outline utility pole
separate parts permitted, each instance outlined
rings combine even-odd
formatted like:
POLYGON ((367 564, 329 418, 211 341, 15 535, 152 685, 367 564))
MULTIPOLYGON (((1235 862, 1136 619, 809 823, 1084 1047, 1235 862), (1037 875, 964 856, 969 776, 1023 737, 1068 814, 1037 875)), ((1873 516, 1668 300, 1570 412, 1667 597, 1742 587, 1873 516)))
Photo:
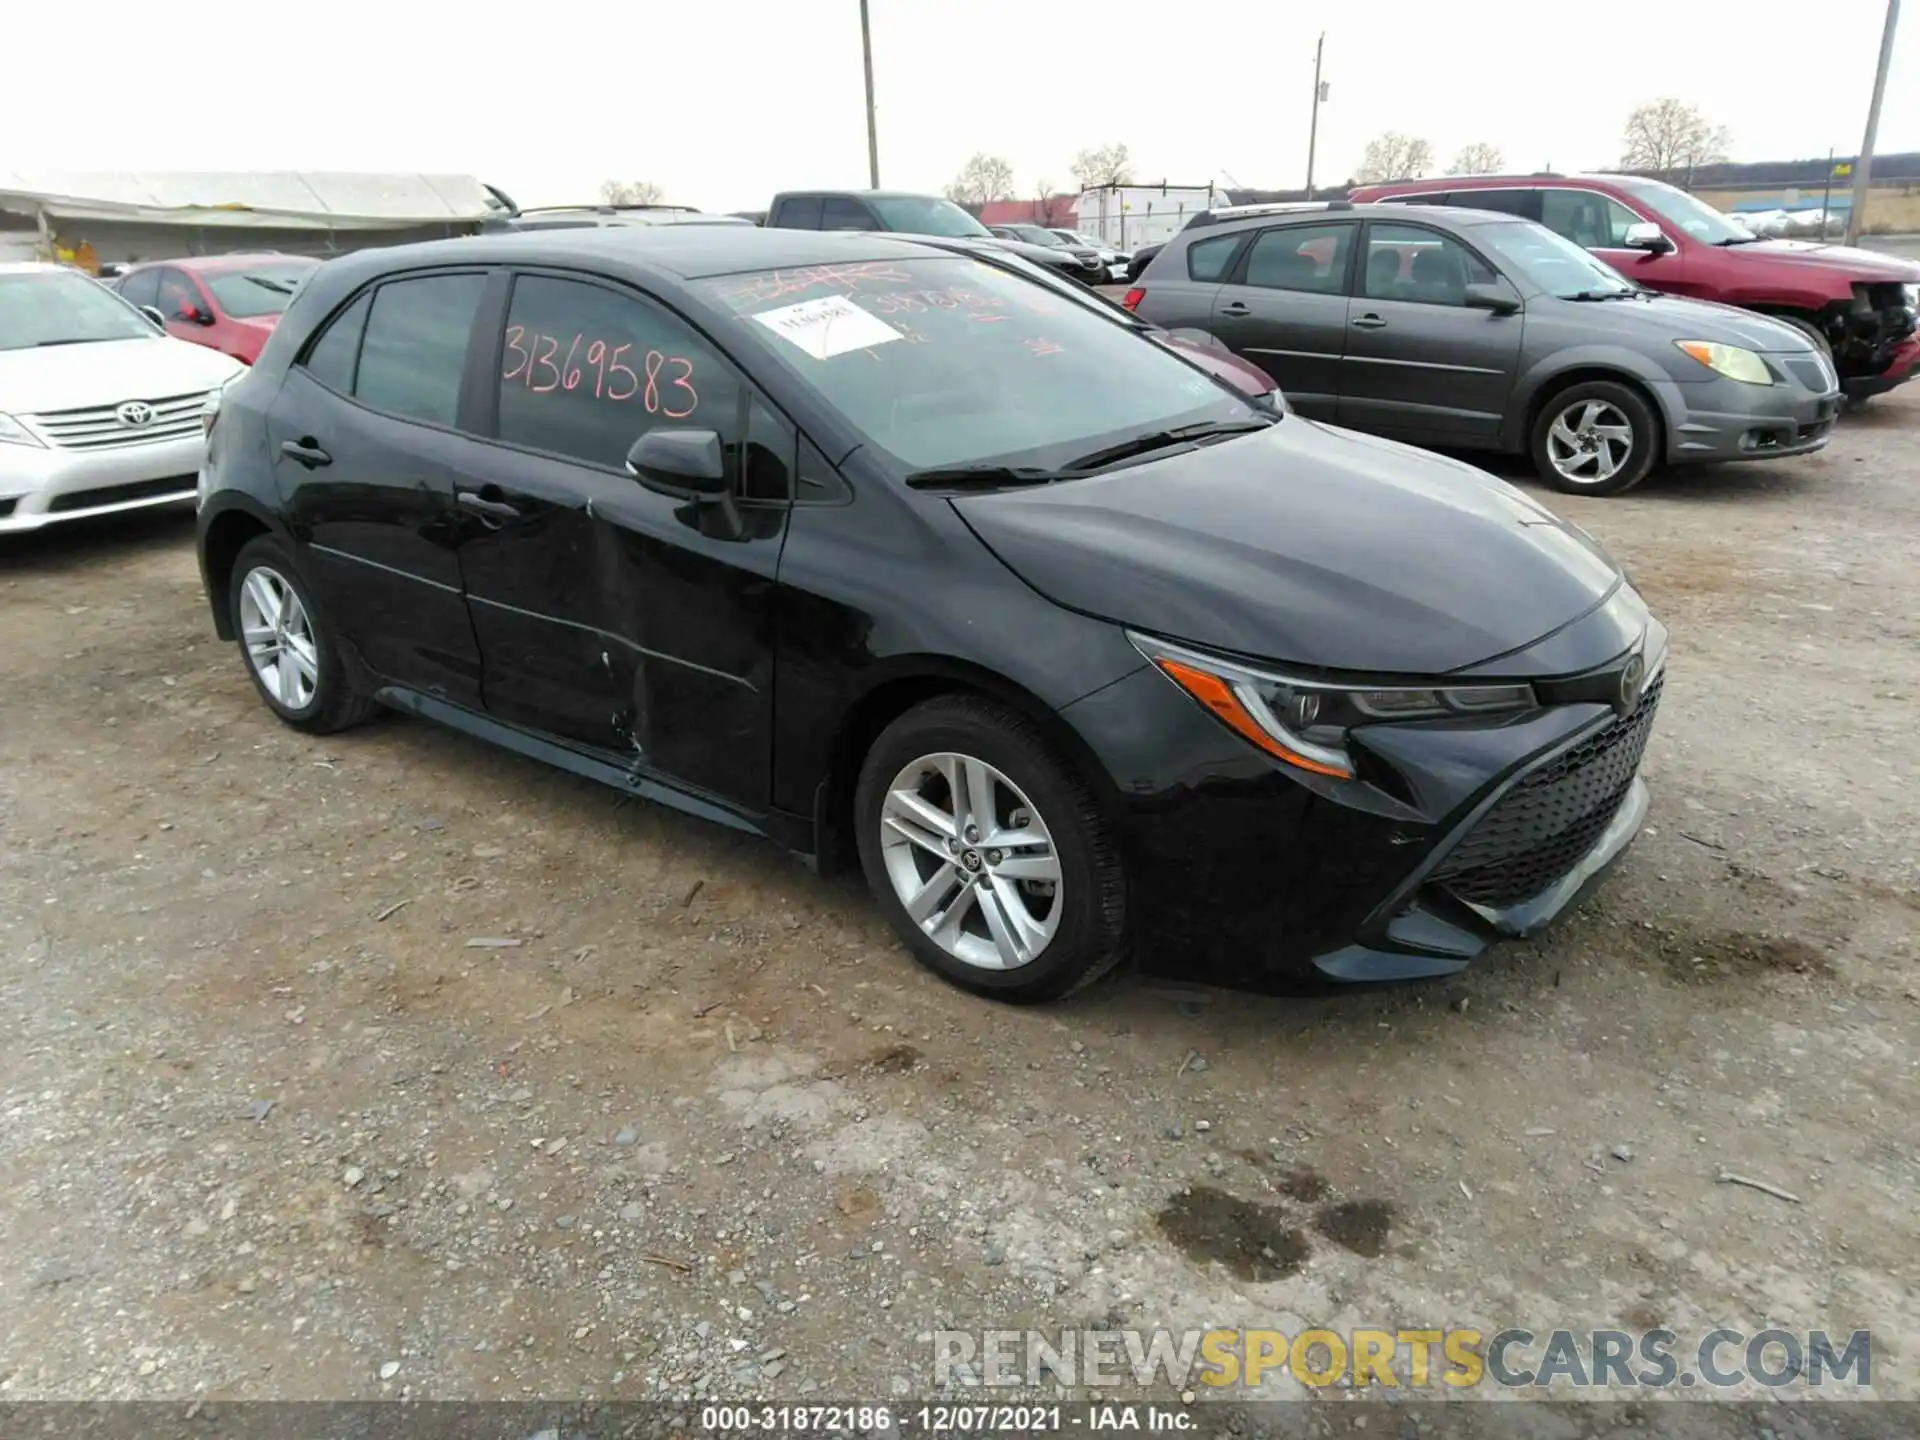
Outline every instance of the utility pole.
POLYGON ((1323 31, 1316 44, 1314 78, 1313 101, 1311 116, 1305 192, 1306 200, 1312 200, 1314 192, 1314 169, 1317 140, 1317 128, 1318 110, 1326 95, 1326 88, 1321 79, 1322 60, 1325 36, 1323 31))
POLYGON ((1900 0, 1887 0, 1886 17, 1863 143, 1853 171, 1852 195, 1846 231, 1846 243, 1852 245, 1858 242, 1868 193, 1871 162, 1893 50, 1900 0))
POLYGON ((860 14, 865 84, 867 136, 868 142, 870 187, 876 190, 881 186, 877 142, 877 131, 868 0, 860 0, 860 14))
POLYGON ((1830 146, 1823 186, 1821 229, 1821 237, 1822 244, 1827 240, 1828 234, 1832 184, 1834 168, 1834 152, 1830 146))

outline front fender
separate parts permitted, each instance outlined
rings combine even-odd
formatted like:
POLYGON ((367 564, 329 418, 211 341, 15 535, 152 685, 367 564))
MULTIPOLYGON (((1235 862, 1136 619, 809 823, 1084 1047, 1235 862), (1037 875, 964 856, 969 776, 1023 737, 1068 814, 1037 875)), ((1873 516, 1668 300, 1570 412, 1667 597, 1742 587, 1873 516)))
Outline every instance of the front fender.
POLYGON ((1507 417, 1507 430, 1524 450, 1531 442, 1531 423, 1541 397, 1570 383, 1593 379, 1631 380, 1653 400, 1665 433, 1671 436, 1683 422, 1687 411, 1679 385, 1665 367, 1629 347, 1597 344, 1556 350, 1523 368, 1514 388, 1507 417))

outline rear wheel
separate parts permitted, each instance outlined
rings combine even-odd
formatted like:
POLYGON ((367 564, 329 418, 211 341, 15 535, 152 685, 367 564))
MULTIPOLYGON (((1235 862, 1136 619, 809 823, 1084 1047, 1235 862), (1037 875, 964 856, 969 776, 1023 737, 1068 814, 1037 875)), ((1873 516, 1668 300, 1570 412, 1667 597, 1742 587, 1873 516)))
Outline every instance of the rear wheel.
POLYGON ((1538 413, 1531 440, 1532 457, 1538 474, 1548 485, 1567 493, 1607 496, 1620 494, 1638 484, 1651 470, 1658 448, 1659 426, 1651 405, 1636 389, 1615 381, 1589 381, 1576 384, 1552 396, 1538 413))
POLYGON ((860 855, 869 887, 918 961, 967 990, 1020 1004, 1056 999, 1094 981, 1122 958, 1125 882, 1118 844, 1091 790, 1024 715, 985 697, 949 696, 926 702, 897 719, 874 743, 863 765, 855 798, 860 855))
POLYGON ((251 678, 265 702, 286 724, 311 733, 330 733, 363 722, 377 710, 377 702, 354 691, 333 634, 283 548, 271 537, 259 536, 242 547, 233 566, 229 601, 239 644, 251 678))

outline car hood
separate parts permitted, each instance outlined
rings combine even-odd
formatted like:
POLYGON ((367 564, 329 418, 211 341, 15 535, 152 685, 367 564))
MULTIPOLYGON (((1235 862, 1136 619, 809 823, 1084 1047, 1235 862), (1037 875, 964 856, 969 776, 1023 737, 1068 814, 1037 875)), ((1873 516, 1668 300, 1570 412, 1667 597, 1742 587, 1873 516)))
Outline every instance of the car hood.
POLYGON ((232 358, 203 346, 168 338, 157 337, 0 351, 0 412, 33 414, 117 404, 128 400, 172 398, 212 389, 245 369, 232 358))
POLYGON ((1258 433, 1087 478, 1039 488, 957 497, 950 502, 992 552, 1033 588, 1058 604, 1161 636, 1254 658, 1331 670, 1410 676, 1438 674, 1473 666, 1527 645, 1590 612, 1622 582, 1618 567, 1592 541, 1507 484, 1460 462, 1294 416, 1258 433))
POLYGON ((1563 316, 1586 320, 1616 336, 1679 340, 1696 340, 1733 345, 1768 353, 1809 353, 1814 348, 1805 333, 1792 326, 1757 313, 1729 305, 1647 291, 1636 298, 1589 302, 1553 299, 1563 316))
POLYGON ((1767 239, 1730 248, 1732 255, 1763 257, 1773 263, 1816 267, 1865 282, 1920 283, 1920 263, 1883 253, 1842 245, 1790 239, 1767 239))

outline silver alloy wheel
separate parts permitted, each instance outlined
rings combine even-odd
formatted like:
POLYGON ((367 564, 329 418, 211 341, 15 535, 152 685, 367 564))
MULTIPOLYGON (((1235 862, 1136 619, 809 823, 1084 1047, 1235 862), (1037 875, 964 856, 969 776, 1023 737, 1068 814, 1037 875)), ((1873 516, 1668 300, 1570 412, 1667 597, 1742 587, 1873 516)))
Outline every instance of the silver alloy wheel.
POLYGON ((1603 400, 1587 399, 1568 404, 1556 417, 1549 430, 1547 440, 1548 459, 1557 474, 1574 485, 1592 485, 1609 481, 1625 466, 1631 454, 1635 439, 1631 421, 1615 406, 1603 400))
POLYGON ((304 711, 312 702, 318 685, 318 658, 312 623, 296 591, 284 577, 272 569, 261 565, 250 571, 243 580, 239 600, 239 625, 248 660, 265 691, 289 711, 304 711))
POLYGON ((1005 775, 979 759, 954 753, 934 753, 904 766, 888 786, 880 817, 883 865, 910 919, 953 958, 982 969, 1011 970, 1034 962, 1053 938, 1062 913, 1061 868, 1052 838, 1039 812, 1005 775))

